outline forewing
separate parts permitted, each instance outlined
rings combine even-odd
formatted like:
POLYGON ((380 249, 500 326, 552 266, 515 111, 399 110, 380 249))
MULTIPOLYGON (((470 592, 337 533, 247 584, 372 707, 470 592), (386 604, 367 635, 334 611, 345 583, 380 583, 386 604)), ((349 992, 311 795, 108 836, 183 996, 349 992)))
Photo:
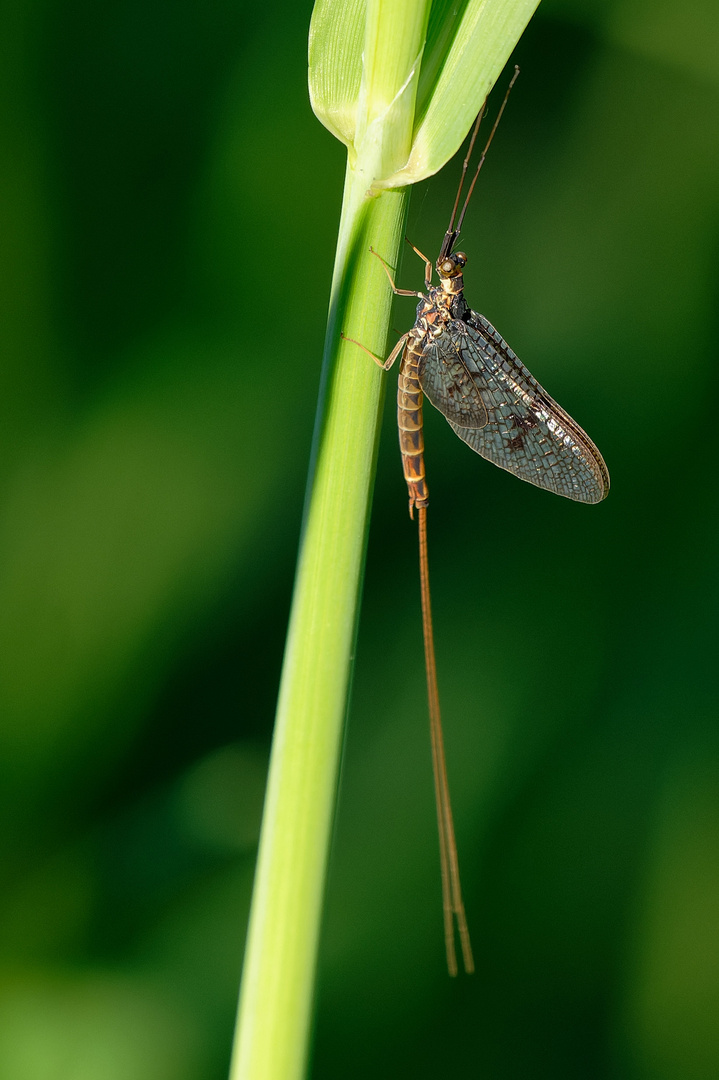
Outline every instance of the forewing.
POLYGON ((482 428, 488 422, 488 413, 472 369, 475 365, 467 366, 464 347, 466 339, 464 323, 451 322, 442 332, 425 347, 418 365, 418 378, 423 391, 432 404, 452 423, 469 429, 482 428))
POLYGON ((498 466, 535 485, 579 502, 596 503, 605 498, 609 490, 609 475, 601 454, 586 434, 537 382, 490 323, 478 313, 472 312, 467 322, 452 322, 451 351, 461 358, 463 367, 470 375, 479 393, 488 417, 487 423, 481 427, 456 421, 448 416, 449 422, 459 437, 478 453, 498 466))

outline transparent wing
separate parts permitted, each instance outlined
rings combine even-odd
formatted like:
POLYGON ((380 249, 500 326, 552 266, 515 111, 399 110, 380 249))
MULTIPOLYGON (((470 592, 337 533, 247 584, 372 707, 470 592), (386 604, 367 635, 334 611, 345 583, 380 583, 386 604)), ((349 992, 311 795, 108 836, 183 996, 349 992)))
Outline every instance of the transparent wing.
MULTIPOLYGON (((471 312, 466 321, 453 321, 432 345, 441 351, 441 356, 432 358, 433 369, 448 354, 454 367, 459 360, 475 386, 487 414, 487 422, 482 426, 459 421, 438 404, 458 436, 483 457, 528 482, 579 502, 596 503, 605 498, 609 490, 609 475, 601 454, 586 434, 544 390, 487 320, 477 313, 471 312)), ((437 404, 429 392, 425 391, 433 404, 437 404)))
POLYGON ((465 325, 451 322, 438 338, 434 339, 425 347, 418 365, 418 378, 423 391, 432 404, 449 420, 465 428, 482 428, 488 421, 488 414, 478 385, 475 381, 472 370, 468 368, 464 352, 465 334, 454 332, 452 328, 465 325))

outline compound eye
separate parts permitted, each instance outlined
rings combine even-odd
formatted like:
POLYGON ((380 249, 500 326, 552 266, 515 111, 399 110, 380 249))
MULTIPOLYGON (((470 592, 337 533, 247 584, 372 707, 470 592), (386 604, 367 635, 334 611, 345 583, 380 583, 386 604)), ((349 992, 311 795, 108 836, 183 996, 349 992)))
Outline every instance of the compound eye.
POLYGON ((459 267, 464 267, 467 262, 467 257, 465 253, 461 252, 456 252, 453 257, 456 263, 459 267))

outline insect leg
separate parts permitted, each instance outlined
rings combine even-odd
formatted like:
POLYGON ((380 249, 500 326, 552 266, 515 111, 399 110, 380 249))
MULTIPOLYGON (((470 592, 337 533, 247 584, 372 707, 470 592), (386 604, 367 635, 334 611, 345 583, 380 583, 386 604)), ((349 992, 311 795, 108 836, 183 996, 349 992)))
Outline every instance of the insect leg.
POLYGON ((391 276, 389 267, 385 260, 374 249, 370 247, 370 251, 380 260, 384 268, 393 291, 395 295, 423 297, 423 293, 412 290, 404 290, 397 288, 393 279, 391 276))
POLYGON ((406 241, 412 249, 425 263, 425 288, 429 289, 431 285, 432 275, 432 262, 414 245, 405 237, 406 241))
POLYGON ((341 332, 340 337, 344 340, 355 344, 371 357, 377 365, 388 371, 392 367, 403 347, 409 335, 409 332, 403 335, 397 343, 385 361, 377 357, 365 346, 360 342, 355 339, 349 338, 341 332))

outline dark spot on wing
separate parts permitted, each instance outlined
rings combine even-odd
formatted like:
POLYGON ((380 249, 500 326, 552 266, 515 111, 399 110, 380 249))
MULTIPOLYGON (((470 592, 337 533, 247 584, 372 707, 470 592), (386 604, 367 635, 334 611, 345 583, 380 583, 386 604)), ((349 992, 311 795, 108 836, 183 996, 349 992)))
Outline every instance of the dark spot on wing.
POLYGON ((514 426, 522 433, 532 430, 537 424, 537 420, 530 412, 522 415, 512 413, 510 418, 514 426))

